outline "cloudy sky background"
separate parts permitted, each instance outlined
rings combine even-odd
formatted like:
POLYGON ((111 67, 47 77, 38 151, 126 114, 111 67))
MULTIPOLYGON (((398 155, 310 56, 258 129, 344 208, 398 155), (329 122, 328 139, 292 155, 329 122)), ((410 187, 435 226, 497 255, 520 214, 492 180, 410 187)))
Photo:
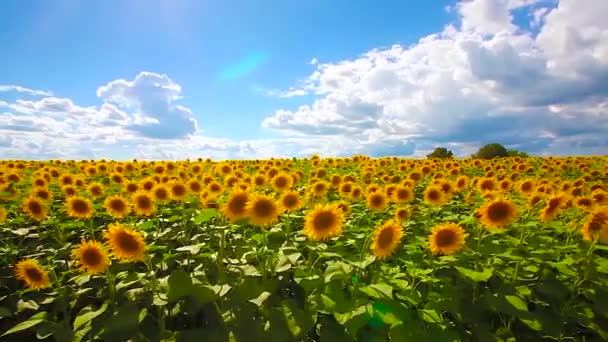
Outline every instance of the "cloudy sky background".
POLYGON ((0 5, 2 60, 0 64, 0 159, 107 158, 119 159, 252 158, 306 156, 315 153, 331 157, 356 154, 422 156, 437 146, 446 146, 460 156, 467 156, 485 143, 496 142, 537 155, 573 155, 608 154, 608 0, 477 0, 457 2, 443 1, 357 1, 358 7, 346 0, 297 2, 228 0, 216 5, 206 1, 151 0, 82 2, 67 0, 53 2, 8 0, 0 5))

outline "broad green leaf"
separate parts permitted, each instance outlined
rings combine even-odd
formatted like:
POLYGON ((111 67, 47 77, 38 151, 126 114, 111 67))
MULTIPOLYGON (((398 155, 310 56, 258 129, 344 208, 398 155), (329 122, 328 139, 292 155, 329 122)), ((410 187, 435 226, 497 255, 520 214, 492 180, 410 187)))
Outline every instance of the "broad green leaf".
POLYGON ((442 322, 443 321, 442 317, 438 314, 436 310, 428 309, 420 309, 419 311, 421 314, 422 319, 427 322, 437 324, 442 322))
POLYGON ((505 298, 509 303, 519 310, 524 311, 528 311, 528 309, 527 305, 520 297, 511 295, 506 295, 505 298))
POLYGON ((106 341, 111 341, 128 340, 137 334, 139 321, 138 320, 139 310, 136 304, 132 303, 128 303, 119 307, 115 315, 110 317, 104 321, 104 330, 103 339, 106 341))
POLYGON ((465 268, 457 266, 454 267, 462 274, 462 275, 471 280, 475 282, 484 282, 491 278, 493 274, 493 269, 491 268, 484 268, 482 272, 480 272, 465 268))
POLYGON ((183 271, 180 270, 175 272, 169 277, 168 282, 168 294, 167 294, 169 302, 173 302, 176 301, 180 298, 191 294, 193 286, 192 281, 190 275, 183 271))
POLYGON ((538 331, 542 331, 543 327, 541 323, 537 320, 527 319, 520 319, 522 322, 532 329, 538 331))
POLYGON ((32 316, 29 319, 14 326, 3 334, 0 337, 15 333, 21 331, 28 329, 37 325, 45 321, 47 313, 47 312, 43 311, 32 316))
POLYGON ((378 283, 365 286, 359 288, 360 291, 367 294, 371 297, 375 298, 384 299, 388 298, 391 299, 393 298, 392 291, 393 291, 393 287, 385 283, 378 283))
POLYGON ((89 322, 103 313, 104 313, 108 306, 108 302, 104 302, 104 303, 98 310, 94 311, 89 311, 79 315, 75 318, 73 325, 73 330, 75 331, 79 329, 80 327, 89 322))
POLYGON ((217 211, 214 209, 206 209, 202 211, 195 217, 194 222, 197 226, 198 225, 202 223, 207 222, 217 215, 217 211))

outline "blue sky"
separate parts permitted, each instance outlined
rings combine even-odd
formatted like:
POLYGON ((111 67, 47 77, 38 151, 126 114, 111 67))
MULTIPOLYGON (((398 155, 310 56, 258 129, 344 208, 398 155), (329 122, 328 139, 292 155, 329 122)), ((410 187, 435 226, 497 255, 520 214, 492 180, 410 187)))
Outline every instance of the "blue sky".
POLYGON ((606 96, 604 75, 608 75, 608 26, 602 19, 608 10, 603 0, 587 0, 578 12, 574 0, 385 1, 312 0, 308 1, 242 0, 212 1, 182 0, 26 1, 8 0, 0 4, 2 60, 0 72, 0 158, 181 158, 204 155, 220 158, 240 158, 318 154, 333 155, 367 154, 419 156, 435 146, 447 145, 463 156, 482 143, 493 140, 537 154, 595 154, 606 141, 600 133, 606 124, 606 96))

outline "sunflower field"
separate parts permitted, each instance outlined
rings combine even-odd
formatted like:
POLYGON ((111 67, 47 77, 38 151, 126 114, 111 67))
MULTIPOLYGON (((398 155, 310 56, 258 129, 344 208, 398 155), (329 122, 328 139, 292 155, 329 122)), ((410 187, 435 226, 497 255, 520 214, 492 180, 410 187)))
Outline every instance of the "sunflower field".
POLYGON ((395 157, 313 158, 236 161, 188 160, 182 161, 0 161, 0 341, 54 340, 59 341, 557 341, 608 341, 608 157, 594 157, 413 160, 395 157))

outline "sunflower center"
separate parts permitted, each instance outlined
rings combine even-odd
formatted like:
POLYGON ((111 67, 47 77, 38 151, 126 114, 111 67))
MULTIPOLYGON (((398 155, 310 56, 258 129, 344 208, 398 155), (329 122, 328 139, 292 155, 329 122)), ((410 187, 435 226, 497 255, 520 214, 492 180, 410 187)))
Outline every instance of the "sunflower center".
POLYGON ((137 202, 136 202, 138 207, 145 210, 151 208, 152 203, 150 199, 146 196, 139 196, 141 197, 137 197, 137 202))
POLYGON ((328 230, 333 226, 335 225, 336 218, 334 214, 330 211, 322 211, 315 216, 313 222, 314 229, 318 231, 324 231, 328 230))
POLYGON ((113 210, 118 211, 124 211, 126 207, 126 206, 123 200, 119 199, 115 199, 110 202, 110 206, 113 210))
POLYGON ((134 253, 138 251, 139 249, 139 244, 136 238, 130 234, 125 232, 124 232, 119 235, 117 239, 117 243, 120 249, 128 253, 134 253))
POLYGON ((297 203, 297 197, 293 195, 289 195, 284 197, 283 202, 284 205, 289 208, 294 207, 297 203))
POLYGON ((394 232, 392 228, 385 228, 379 233, 377 241, 377 244, 380 249, 385 249, 389 247, 393 241, 394 239, 394 232))
POLYGON ((86 248, 82 253, 82 263, 88 266, 96 266, 100 264, 102 260, 102 256, 100 252, 95 248, 86 248))
POLYGON ((439 200, 440 196, 439 192, 435 190, 432 190, 427 193, 428 199, 432 201, 436 201, 439 200))
POLYGON ((509 216, 511 210, 510 209, 509 205, 506 203, 499 202, 491 205, 488 209, 488 217, 491 221, 495 222, 504 220, 505 219, 509 216))
POLYGON ((72 208, 75 212, 80 213, 84 213, 88 212, 89 208, 88 204, 86 201, 79 199, 75 199, 72 203, 72 208))
POLYGON ((37 268, 33 267, 29 267, 24 270, 27 278, 28 279, 33 282, 38 282, 42 281, 43 277, 42 273, 37 268))
POLYGON ((342 187, 342 191, 346 193, 348 193, 352 191, 352 185, 348 184, 344 184, 342 187))
POLYGON ((436 242, 437 246, 442 247, 448 247, 454 244, 456 237, 453 231, 451 230, 445 230, 445 229, 439 231, 436 236, 436 242))
POLYGON ((166 190, 162 188, 158 189, 157 190, 155 193, 156 197, 161 200, 163 200, 167 198, 168 196, 168 194, 166 190))
POLYGON ((131 183, 129 184, 128 184, 126 188, 128 192, 132 192, 130 193, 137 191, 137 185, 132 183, 131 183))
POLYGON ((243 214, 245 211, 247 199, 247 195, 237 195, 232 198, 229 203, 228 206, 231 212, 235 214, 243 214))
POLYGON ((29 211, 33 214, 40 214, 43 210, 42 206, 39 202, 35 201, 33 201, 28 203, 28 207, 29 211))
POLYGON ((370 204, 374 207, 379 207, 383 205, 384 203, 384 197, 380 194, 374 194, 370 199, 370 204))
POLYGON ((174 185, 172 188, 173 195, 180 197, 185 195, 184 194, 186 193, 186 188, 181 185, 174 185))
POLYGON ((283 188, 287 186, 287 179, 283 177, 278 177, 275 181, 275 186, 279 188, 283 188))
POLYGON ((255 202, 253 206, 253 210, 256 216, 259 217, 267 217, 271 216, 274 212, 274 204, 269 200, 263 199, 255 202))

